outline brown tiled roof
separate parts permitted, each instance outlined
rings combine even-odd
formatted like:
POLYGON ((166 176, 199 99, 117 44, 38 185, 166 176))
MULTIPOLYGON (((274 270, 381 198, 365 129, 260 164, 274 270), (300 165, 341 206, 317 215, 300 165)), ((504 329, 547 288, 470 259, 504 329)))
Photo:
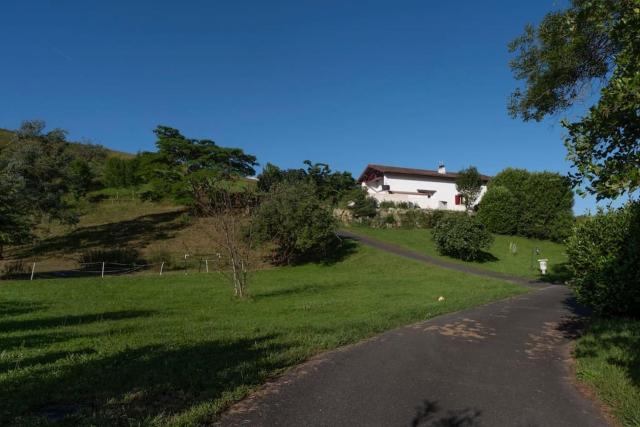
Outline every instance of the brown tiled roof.
MULTIPOLYGON (((368 171, 378 172, 383 174, 387 173, 391 173, 404 175, 433 177, 442 179, 455 180, 459 174, 452 172, 448 172, 444 174, 438 173, 438 171, 434 170, 407 168, 383 165, 369 164, 362 173, 358 179, 359 183, 363 182, 364 178, 368 171)), ((486 183, 492 178, 486 175, 481 175, 482 180, 486 183)))

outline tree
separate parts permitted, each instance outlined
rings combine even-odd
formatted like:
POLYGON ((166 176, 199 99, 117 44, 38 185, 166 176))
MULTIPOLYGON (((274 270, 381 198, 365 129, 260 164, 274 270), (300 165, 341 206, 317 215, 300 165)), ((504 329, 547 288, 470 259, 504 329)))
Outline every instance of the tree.
POLYGON ((285 182, 290 183, 308 182, 313 184, 316 192, 316 196, 321 200, 335 206, 343 197, 354 189, 355 185, 355 181, 350 172, 344 172, 332 171, 328 165, 324 163, 313 163, 309 160, 305 160, 306 169, 287 169, 283 170, 272 164, 268 163, 258 177, 258 188, 264 192, 268 192, 274 185, 285 182))
POLYGON ((78 218, 64 196, 69 192, 69 165, 73 159, 67 149, 66 132, 60 128, 44 133, 45 125, 43 121, 25 121, 17 132, 12 144, 2 151, 2 157, 0 168, 9 176, 15 177, 22 182, 21 196, 29 208, 29 212, 37 218, 43 218, 57 220, 67 223, 74 223, 78 218))
POLYGON ((179 130, 165 126, 158 126, 154 131, 157 137, 156 145, 158 153, 144 153, 141 167, 143 167, 148 179, 157 192, 172 195, 179 201, 197 206, 201 203, 193 198, 199 182, 207 179, 226 180, 249 176, 256 174, 254 168, 257 164, 255 156, 247 154, 241 149, 217 146, 214 141, 206 139, 190 139, 182 135, 179 130))
POLYGON ((198 204, 198 210, 206 215, 214 218, 212 238, 223 251, 218 264, 219 269, 228 279, 234 288, 234 296, 241 298, 248 296, 249 273, 256 258, 253 246, 253 214, 255 210, 257 199, 255 193, 240 181, 236 180, 220 181, 209 177, 198 182, 197 187, 198 195, 195 199, 198 204))
POLYGON ((572 209, 573 205, 573 194, 569 179, 553 172, 530 172, 523 169, 508 168, 498 174, 489 182, 487 191, 479 205, 478 218, 491 231, 504 234, 515 234, 527 237, 531 237, 561 241, 569 235, 574 221, 572 209))
POLYGON ((70 164, 68 170, 68 184, 70 192, 77 198, 79 198, 86 195, 93 185, 95 176, 88 162, 78 159, 74 159, 70 164))
POLYGON ((104 169, 102 181, 105 186, 115 188, 127 188, 135 186, 140 182, 138 173, 139 163, 139 156, 130 159, 126 159, 118 157, 112 157, 107 160, 104 169))
POLYGON ((0 259, 3 259, 4 246, 26 243, 32 236, 32 232, 33 222, 30 213, 29 208, 21 194, 24 189, 24 184, 20 178, 9 174, 5 169, 0 168, 0 259))
POLYGON ((456 180, 456 186, 457 190, 462 196, 464 204, 468 212, 472 209, 481 193, 483 184, 481 176, 478 171, 477 168, 473 166, 460 171, 456 180))
POLYGON ((264 197, 256 214, 254 228, 257 237, 263 242, 271 242, 274 246, 273 261, 278 264, 292 264, 306 261, 323 260, 330 256, 337 246, 339 241, 336 235, 337 224, 330 209, 319 201, 316 195, 317 190, 312 182, 304 182, 294 183, 282 182, 272 187, 264 197))
POLYGON ((518 88, 513 92, 509 105, 510 115, 524 119, 540 121, 545 117, 566 110, 588 94, 587 89, 596 82, 600 87, 600 96, 582 117, 574 121, 563 119, 562 124, 567 131, 565 142, 574 169, 570 175, 573 186, 586 186, 585 190, 599 198, 614 198, 626 193, 630 194, 640 188, 640 8, 637 0, 572 0, 568 8, 547 14, 537 28, 527 25, 523 35, 511 42, 509 49, 515 56, 510 65, 516 78, 524 81, 524 88, 518 88))

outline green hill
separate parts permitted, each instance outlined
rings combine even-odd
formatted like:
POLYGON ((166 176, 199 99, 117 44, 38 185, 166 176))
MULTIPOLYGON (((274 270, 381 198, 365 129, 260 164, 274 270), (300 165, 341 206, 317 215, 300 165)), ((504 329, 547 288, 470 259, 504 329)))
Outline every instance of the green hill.
MULTIPOLYGON (((14 137, 15 133, 14 131, 2 128, 0 128, 0 151, 9 144, 14 137)), ((130 158, 134 156, 134 154, 115 150, 104 147, 102 148, 107 152, 107 157, 113 157, 130 158)), ((82 143, 74 142, 70 142, 71 144, 82 145, 88 145, 82 143)))

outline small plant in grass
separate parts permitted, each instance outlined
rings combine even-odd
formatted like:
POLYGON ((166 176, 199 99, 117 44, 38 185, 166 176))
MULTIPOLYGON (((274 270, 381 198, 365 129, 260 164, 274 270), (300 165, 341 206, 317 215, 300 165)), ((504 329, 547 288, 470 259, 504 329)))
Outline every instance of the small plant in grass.
POLYGON ((443 255, 447 255, 467 261, 480 260, 485 256, 493 240, 493 236, 486 230, 484 226, 473 217, 466 214, 460 214, 448 213, 441 218, 432 230, 432 235, 438 251, 443 255))

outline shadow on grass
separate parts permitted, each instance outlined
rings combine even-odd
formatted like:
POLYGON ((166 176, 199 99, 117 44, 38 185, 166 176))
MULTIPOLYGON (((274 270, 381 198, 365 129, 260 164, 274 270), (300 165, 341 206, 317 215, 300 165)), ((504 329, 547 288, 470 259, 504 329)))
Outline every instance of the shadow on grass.
POLYGON ((435 401, 424 400, 421 406, 416 409, 416 413, 410 424, 413 427, 425 426, 436 427, 471 427, 480 425, 480 419, 481 411, 467 408, 462 410, 448 411, 444 413, 435 401))
MULTIPOLYGON (((96 424, 100 425, 119 424, 125 419, 130 425, 182 413, 201 404, 225 397, 240 398, 250 387, 259 385, 275 370, 287 366, 290 362, 283 355, 288 347, 276 342, 277 338, 271 334, 258 337, 225 341, 210 341, 170 348, 160 345, 151 345, 128 349, 101 357, 91 353, 88 358, 71 359, 72 363, 58 365, 55 371, 49 373, 46 368, 19 372, 5 380, 0 390, 0 399, 6 408, 0 412, 0 423, 51 421, 62 421, 67 424, 96 424)), ((197 423, 212 423, 209 419, 197 423)))
POLYGON ((72 315, 19 320, 9 320, 0 322, 0 333, 34 330, 49 328, 56 328, 66 326, 87 325, 85 324, 106 321, 112 321, 152 316, 155 312, 151 311, 144 311, 140 310, 136 311, 125 310, 119 311, 89 314, 83 315, 72 315))
POLYGON ((169 212, 146 215, 130 220, 99 225, 79 228, 65 235, 52 237, 41 241, 33 247, 19 249, 14 257, 22 258, 41 255, 49 253, 65 253, 70 251, 79 251, 104 247, 106 244, 110 247, 120 247, 129 246, 144 247, 152 241, 171 238, 175 233, 187 225, 176 220, 185 211, 183 210, 169 212))
POLYGON ((552 283, 556 283, 560 284, 565 283, 572 278, 572 274, 568 267, 568 263, 564 262, 557 264, 552 264, 549 269, 546 275, 540 275, 540 279, 545 282, 552 283))
POLYGON ((322 265, 326 265, 328 266, 333 265, 344 260, 353 254, 357 252, 358 244, 354 239, 346 237, 339 237, 336 245, 334 249, 328 253, 325 257, 321 262, 322 265))
POLYGON ((576 347, 575 354, 576 358, 602 358, 609 364, 622 369, 635 387, 640 387, 640 320, 624 318, 595 318, 588 325, 588 335, 576 347))
POLYGON ((27 314, 42 310, 47 307, 42 304, 30 302, 14 301, 0 301, 0 318, 8 316, 15 316, 27 314))

